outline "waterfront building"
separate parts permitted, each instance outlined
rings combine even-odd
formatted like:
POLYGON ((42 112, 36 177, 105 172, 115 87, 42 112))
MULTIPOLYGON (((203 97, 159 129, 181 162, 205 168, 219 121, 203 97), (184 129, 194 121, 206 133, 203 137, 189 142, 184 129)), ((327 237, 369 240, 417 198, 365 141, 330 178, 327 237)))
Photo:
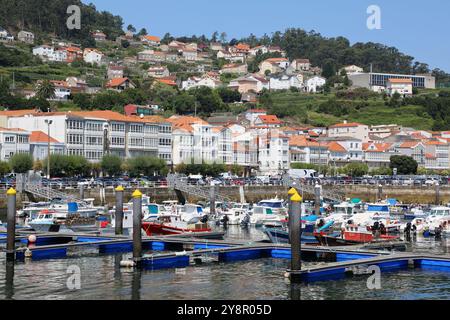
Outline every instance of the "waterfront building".
POLYGON ((435 77, 431 75, 409 75, 399 74, 377 73, 355 73, 353 74, 349 74, 348 77, 352 82, 352 87, 361 87, 369 89, 377 92, 381 92, 385 91, 388 85, 389 80, 394 79, 400 79, 405 80, 410 79, 412 82, 412 87, 422 89, 436 89, 435 77))

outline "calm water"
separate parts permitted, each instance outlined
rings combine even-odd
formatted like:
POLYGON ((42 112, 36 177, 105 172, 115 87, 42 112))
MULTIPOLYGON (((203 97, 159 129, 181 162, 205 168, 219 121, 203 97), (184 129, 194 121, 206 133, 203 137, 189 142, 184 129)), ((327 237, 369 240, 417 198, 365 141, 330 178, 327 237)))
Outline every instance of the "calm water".
MULTIPOLYGON (((312 299, 450 299, 450 273, 413 270, 406 270, 393 273, 383 273, 381 280, 382 290, 367 290, 366 284, 367 276, 351 278, 339 281, 322 282, 292 286, 285 281, 284 274, 288 264, 288 260, 267 259, 225 264, 212 261, 199 266, 192 266, 185 269, 136 272, 119 268, 119 262, 130 254, 104 255, 99 256, 96 248, 80 251, 69 251, 67 259, 26 262, 17 263, 14 268, 14 274, 12 278, 11 268, 6 267, 3 253, 0 257, 0 299, 50 299, 55 300, 70 299, 74 300, 99 299, 146 299, 153 300, 176 299, 236 299, 240 300, 251 299, 289 299, 293 298, 312 299), (79 266, 81 273, 81 290, 68 290, 67 281, 70 275, 66 272, 70 266, 79 266)), ((449 251, 450 242, 423 239, 413 245, 411 250, 424 252, 443 253, 449 251)), ((237 227, 228 230, 228 238, 255 240, 265 239, 265 235, 260 231, 255 229, 246 232, 237 227)))

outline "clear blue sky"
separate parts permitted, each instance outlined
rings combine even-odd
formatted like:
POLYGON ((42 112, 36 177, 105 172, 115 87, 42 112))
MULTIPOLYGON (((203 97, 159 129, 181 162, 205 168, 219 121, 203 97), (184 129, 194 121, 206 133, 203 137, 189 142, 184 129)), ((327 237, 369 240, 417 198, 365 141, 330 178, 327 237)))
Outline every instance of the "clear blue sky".
POLYGON ((352 43, 373 41, 396 47, 401 51, 413 56, 419 61, 428 63, 431 68, 438 67, 450 73, 450 16, 450 1, 446 0, 340 0, 305 1, 301 0, 230 0, 224 1, 210 0, 82 0, 86 3, 93 2, 99 10, 106 10, 123 17, 125 27, 131 23, 138 29, 145 27, 150 34, 163 36, 167 31, 176 36, 205 34, 209 36, 215 31, 226 32, 229 39, 247 36, 251 33, 259 36, 292 27, 314 30, 328 37, 343 36, 349 39, 352 43), (369 30, 366 25, 368 15, 365 10, 372 4, 378 5, 381 9, 382 30, 369 30))

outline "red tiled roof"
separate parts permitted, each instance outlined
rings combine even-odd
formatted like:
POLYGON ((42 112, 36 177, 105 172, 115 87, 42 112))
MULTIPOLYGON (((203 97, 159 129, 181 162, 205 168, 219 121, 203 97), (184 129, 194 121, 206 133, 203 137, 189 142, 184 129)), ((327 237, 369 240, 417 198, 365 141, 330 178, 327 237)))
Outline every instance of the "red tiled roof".
POLYGON ((337 142, 333 142, 335 141, 328 143, 328 149, 333 152, 346 152, 347 150, 341 145, 337 142))
POLYGON ((339 123, 341 124, 336 124, 329 127, 332 128, 340 128, 353 127, 357 127, 361 125, 360 123, 339 123))
POLYGON ((117 87, 121 85, 127 81, 131 81, 127 78, 114 78, 116 79, 112 79, 108 82, 107 87, 117 87))
POLYGON ((30 136, 29 139, 30 142, 35 143, 48 143, 49 140, 49 138, 51 143, 60 143, 59 141, 53 138, 48 136, 48 135, 41 131, 33 131, 30 136))
POLYGON ((261 115, 257 118, 259 118, 263 124, 280 124, 283 122, 281 121, 280 121, 276 115, 261 115))

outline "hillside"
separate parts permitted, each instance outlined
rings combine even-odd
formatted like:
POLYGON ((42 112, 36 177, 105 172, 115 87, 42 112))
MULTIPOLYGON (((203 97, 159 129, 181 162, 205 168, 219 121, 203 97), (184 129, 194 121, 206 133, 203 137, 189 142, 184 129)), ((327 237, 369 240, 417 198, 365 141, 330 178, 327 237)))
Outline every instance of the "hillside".
POLYGON ((337 98, 335 93, 323 94, 307 94, 287 91, 266 93, 259 106, 267 108, 270 112, 279 116, 292 125, 299 124, 319 126, 328 126, 345 120, 363 123, 369 125, 394 124, 425 130, 445 130, 450 128, 450 124, 443 119, 441 114, 435 114, 432 108, 422 104, 418 99, 422 99, 434 103, 439 103, 441 113, 445 113, 450 103, 445 93, 450 91, 443 90, 440 97, 435 97, 436 93, 422 92, 415 98, 406 99, 395 106, 390 105, 391 100, 385 98, 381 95, 375 95, 368 99, 355 99, 337 98), (335 112, 341 108, 343 112, 335 112))

